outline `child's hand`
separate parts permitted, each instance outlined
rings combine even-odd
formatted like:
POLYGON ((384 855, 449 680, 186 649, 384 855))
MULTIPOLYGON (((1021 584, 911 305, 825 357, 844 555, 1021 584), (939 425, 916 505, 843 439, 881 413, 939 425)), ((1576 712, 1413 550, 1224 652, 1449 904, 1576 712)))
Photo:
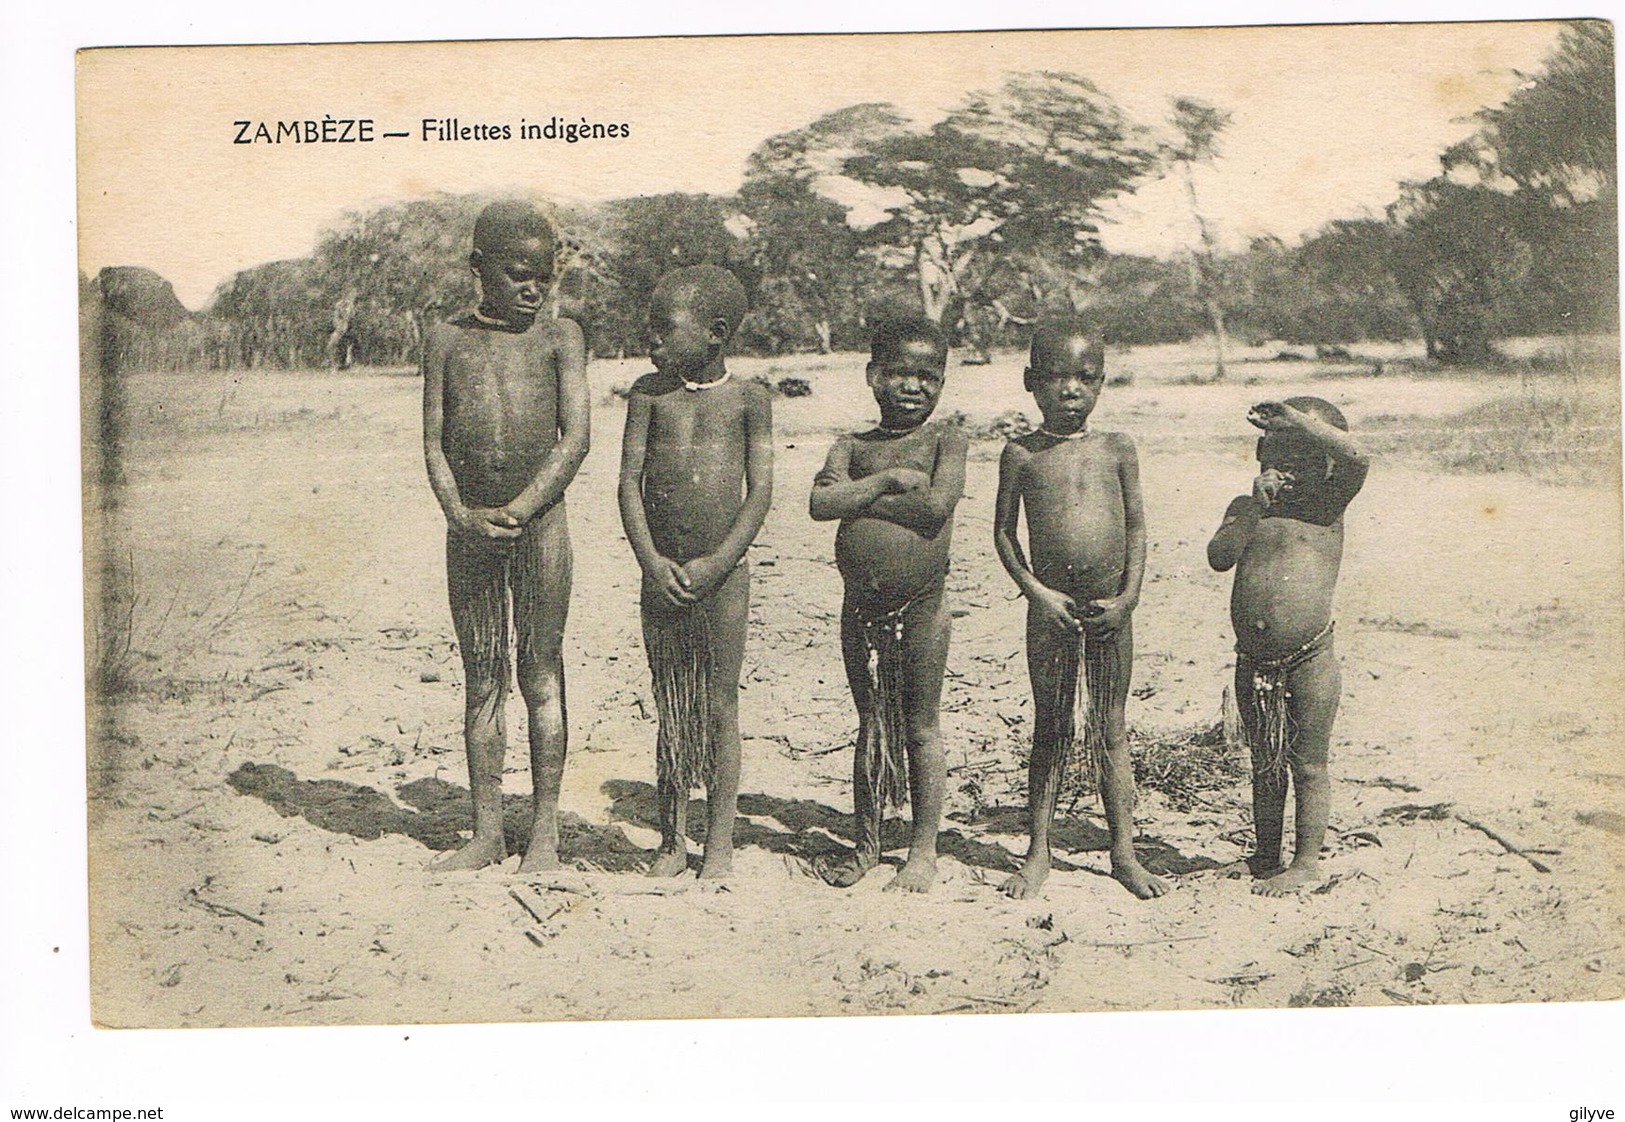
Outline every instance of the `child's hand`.
POLYGON ((1102 634, 1117 631, 1125 625, 1133 608, 1123 597, 1112 597, 1090 601, 1085 607, 1083 615, 1083 628, 1092 634, 1102 634))
POLYGON ((712 554, 692 559, 680 567, 684 585, 694 600, 703 599, 715 591, 727 577, 730 570, 724 566, 720 560, 712 554))
POLYGON ((1247 420, 1255 426, 1266 431, 1278 432, 1283 431, 1302 430, 1307 415, 1294 407, 1281 402, 1267 401, 1256 404, 1248 413, 1247 420))
POLYGON ((1280 495, 1293 489, 1295 478, 1292 473, 1281 471, 1273 467, 1268 467, 1254 481, 1252 491, 1254 498, 1266 509, 1273 505, 1280 495))
POLYGON ((649 574, 651 580, 659 586, 662 595, 674 607, 686 607, 696 603, 698 598, 690 589, 691 579, 685 570, 684 566, 670 559, 661 557, 654 569, 649 574))
POLYGON ((917 469, 902 467, 894 467, 883 471, 885 493, 894 494, 908 493, 931 487, 931 478, 927 473, 917 469))
POLYGON ((1073 635, 1080 633, 1082 626, 1079 620, 1077 606, 1071 597, 1050 588, 1039 588, 1032 593, 1030 598, 1037 610, 1040 620, 1049 627, 1064 634, 1073 635))
POLYGON ((457 527, 464 532, 477 537, 496 540, 512 539, 520 536, 522 531, 521 524, 502 508, 471 507, 458 510, 455 520, 457 527))

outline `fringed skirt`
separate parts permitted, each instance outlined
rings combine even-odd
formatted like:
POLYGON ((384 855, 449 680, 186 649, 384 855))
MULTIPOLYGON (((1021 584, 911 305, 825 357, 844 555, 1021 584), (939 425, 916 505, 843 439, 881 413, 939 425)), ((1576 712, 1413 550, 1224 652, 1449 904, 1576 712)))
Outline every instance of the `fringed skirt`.
POLYGON ((710 779, 715 755, 711 731, 710 697, 712 666, 712 635, 707 606, 702 604, 647 620, 646 643, 658 720, 657 765, 660 778, 683 792, 705 786, 710 779))
POLYGON ((1255 772, 1278 782, 1284 782, 1287 777, 1294 728, 1291 716, 1289 679, 1293 671, 1332 647, 1334 623, 1328 623, 1322 631, 1289 655, 1275 659, 1256 659, 1238 649, 1238 670, 1250 677, 1251 695, 1247 703, 1251 709, 1251 733, 1249 737, 1255 772))
POLYGON ((907 641, 911 625, 910 614, 925 600, 921 596, 888 613, 871 618, 856 612, 865 648, 868 683, 868 703, 863 722, 864 736, 857 749, 862 755, 871 806, 882 812, 887 807, 904 807, 910 802, 906 695, 907 641))
POLYGON ((1106 758, 1106 723, 1108 715, 1125 702, 1120 650, 1115 635, 1091 641, 1086 635, 1079 635, 1075 641, 1058 645, 1052 657, 1050 680, 1054 690, 1050 708, 1051 716, 1050 743, 1056 746, 1055 774, 1059 781, 1074 751, 1081 756, 1081 763, 1099 792, 1106 758), (1078 728, 1078 714, 1083 714, 1081 737, 1078 728))

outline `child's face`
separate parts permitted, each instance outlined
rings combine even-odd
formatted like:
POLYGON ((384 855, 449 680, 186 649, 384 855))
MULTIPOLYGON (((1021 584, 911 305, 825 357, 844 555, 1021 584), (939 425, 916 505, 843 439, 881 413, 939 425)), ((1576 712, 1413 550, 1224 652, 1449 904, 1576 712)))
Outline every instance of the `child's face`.
POLYGON ((471 263, 479 279, 481 290, 481 308, 487 314, 511 323, 528 325, 537 315, 552 278, 553 262, 547 246, 539 238, 522 238, 493 246, 486 250, 474 250, 471 263))
POLYGON ((871 361, 867 368, 867 379, 881 411, 881 424, 889 428, 911 428, 923 423, 936 407, 944 385, 945 356, 927 340, 911 340, 904 343, 900 351, 884 360, 871 361))
POLYGON ((1063 353, 1041 356, 1040 365, 1027 369, 1025 382, 1045 420, 1045 427, 1057 432, 1070 433, 1082 428, 1098 402, 1105 378, 1104 365, 1096 347, 1086 338, 1073 338, 1063 353))
POLYGON ((649 357, 660 371, 685 375, 701 372, 721 344, 712 325, 707 323, 703 313, 694 300, 658 292, 651 303, 649 318, 649 357))

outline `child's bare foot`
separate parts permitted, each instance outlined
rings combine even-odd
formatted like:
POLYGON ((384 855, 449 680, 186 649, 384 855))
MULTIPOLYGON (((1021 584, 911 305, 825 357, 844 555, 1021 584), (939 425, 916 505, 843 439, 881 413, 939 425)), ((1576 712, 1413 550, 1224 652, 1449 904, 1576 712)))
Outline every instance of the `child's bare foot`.
POLYGON ((687 852, 680 849, 672 850, 662 849, 657 853, 646 874, 650 877, 671 877, 679 875, 687 870, 687 852))
POLYGON ((1270 897, 1278 897, 1294 894, 1319 879, 1318 863, 1299 866, 1296 863, 1275 875, 1254 884, 1251 891, 1255 894, 1270 897))
POLYGON ((816 859, 813 864, 816 874, 829 885, 840 888, 848 888, 858 883, 878 862, 878 855, 856 850, 844 856, 827 855, 816 859))
POLYGON ((999 889, 1006 896, 1013 899, 1022 899, 1035 898, 1039 893, 1050 870, 1050 862, 1046 859, 1040 861, 1029 858, 1022 866, 1020 870, 1006 879, 999 889))
POLYGON ((520 873, 528 873, 559 870, 562 866, 555 847, 538 844, 533 844, 524 855, 519 867, 520 873))
POLYGON ((1148 899, 1163 896, 1170 888, 1165 881, 1153 875, 1141 865, 1137 858, 1130 857, 1122 859, 1113 858, 1111 876, 1124 885, 1132 894, 1141 899, 1148 899))
POLYGON ((1220 867, 1217 871, 1222 875, 1230 879, 1240 879, 1244 877, 1265 878, 1276 875, 1285 868, 1278 860, 1272 862, 1262 855, 1255 854, 1243 859, 1220 867))
POLYGON ((475 837, 457 850, 445 853, 431 860, 428 866, 429 870, 436 872, 465 871, 474 870, 503 861, 507 855, 504 839, 499 835, 491 838, 475 837))
POLYGON ((705 852, 701 869, 698 875, 701 880, 722 879, 732 874, 732 849, 719 851, 708 847, 705 852))
POLYGON ((911 856, 898 873, 885 887, 883 891, 904 891, 921 893, 929 891, 938 874, 935 857, 915 857, 911 856))

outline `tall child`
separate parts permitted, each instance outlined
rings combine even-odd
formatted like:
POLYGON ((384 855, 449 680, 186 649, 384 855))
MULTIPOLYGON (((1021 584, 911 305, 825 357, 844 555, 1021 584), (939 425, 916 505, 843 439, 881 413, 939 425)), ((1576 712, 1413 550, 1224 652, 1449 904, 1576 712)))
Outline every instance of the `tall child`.
POLYGON ((923 892, 934 882, 946 764, 939 734, 939 704, 950 634, 950 616, 944 596, 955 508, 964 491, 967 439, 955 425, 927 422, 943 390, 947 351, 945 339, 932 321, 918 317, 884 320, 875 328, 866 378, 881 412, 878 426, 837 440, 815 480, 809 510, 815 521, 840 520, 834 552, 845 586, 841 626, 843 660, 861 725, 854 764, 855 850, 847 858, 819 865, 820 876, 838 888, 853 885, 880 861, 880 820, 887 805, 912 804, 912 834, 907 862, 886 888, 923 892))
POLYGON ((500 790, 506 746, 504 712, 511 671, 510 648, 517 639, 517 681, 526 704, 533 783, 533 813, 522 871, 557 868, 557 803, 567 747, 562 643, 573 574, 564 496, 589 447, 589 404, 582 333, 574 321, 541 315, 554 274, 557 240, 548 219, 531 203, 507 200, 487 206, 476 219, 470 263, 481 288, 478 306, 428 327, 424 345, 423 447, 431 486, 447 520, 446 553, 450 606, 465 673, 465 735, 473 809, 473 840, 435 863, 439 869, 475 869, 506 858, 500 790))
POLYGON ((657 786, 662 840, 648 875, 676 876, 687 868, 686 813, 690 789, 703 784, 707 792, 707 822, 701 878, 720 878, 731 872, 733 832, 740 773, 738 691, 749 612, 749 573, 744 557, 769 508, 772 485, 772 418, 769 394, 759 383, 731 381, 723 353, 748 308, 744 288, 733 274, 717 266, 694 266, 666 274, 650 298, 650 357, 657 370, 637 380, 629 397, 620 472, 619 501, 623 524, 642 573, 642 625, 658 715, 657 786))
POLYGON ((1136 449, 1128 435, 1094 431, 1087 426, 1105 380, 1104 345, 1098 334, 1079 321, 1043 325, 1034 336, 1024 381, 1044 418, 1039 430, 1008 443, 1001 457, 995 517, 995 544, 999 557, 1029 603, 1025 641, 1035 709, 1029 776, 1030 845, 1023 867, 1003 884, 1002 891, 1015 899, 1037 895, 1050 870, 1050 830, 1062 776, 1074 742, 1080 707, 1084 709, 1082 747, 1102 794, 1110 834, 1112 875, 1138 898, 1161 896, 1168 886, 1141 866, 1133 848, 1135 790, 1124 719, 1133 659, 1132 614, 1139 600, 1146 553, 1146 537, 1136 449), (1025 509, 1030 559, 1017 541, 1018 519, 1025 509))

